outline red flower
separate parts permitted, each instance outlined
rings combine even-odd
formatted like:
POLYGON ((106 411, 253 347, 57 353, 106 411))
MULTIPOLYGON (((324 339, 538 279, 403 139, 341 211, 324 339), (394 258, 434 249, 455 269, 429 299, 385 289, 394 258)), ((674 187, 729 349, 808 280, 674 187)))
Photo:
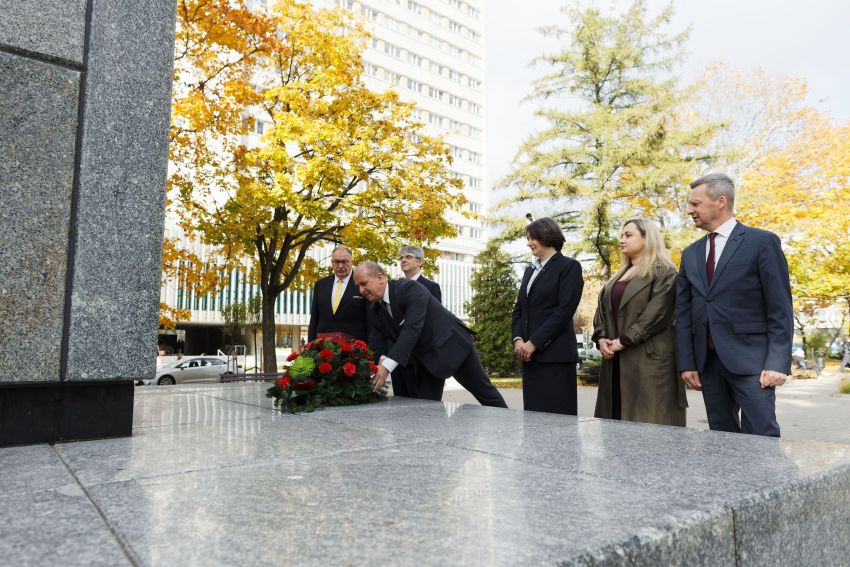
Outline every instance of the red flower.
POLYGON ((332 350, 328 349, 323 349, 319 354, 319 355, 322 359, 329 360, 333 358, 335 354, 332 350))
POLYGON ((286 358, 288 359, 286 360, 290 362, 295 360, 301 354, 299 353, 294 351, 286 358))
POLYGON ((321 364, 318 367, 318 371, 322 374, 326 374, 332 371, 333 369, 332 364, 326 362, 321 364))
POLYGON ((353 349, 352 348, 351 344, 346 342, 343 342, 339 343, 340 350, 344 352, 349 352, 353 349))
POLYGON ((367 354, 366 358, 369 360, 373 360, 373 358, 372 354, 367 354))
POLYGON ((316 384, 314 380, 310 379, 305 381, 298 383, 293 384, 293 387, 297 390, 311 390, 315 388, 316 384))
POLYGON ((377 370, 377 366, 373 363, 370 363, 369 366, 370 372, 374 374, 377 370))
POLYGON ((277 379, 277 384, 281 389, 285 389, 291 382, 291 379, 288 377, 284 377, 278 380, 277 379))
POLYGON ((354 346, 355 347, 359 349, 364 351, 368 350, 368 345, 364 342, 360 340, 355 340, 353 344, 354 346))
POLYGON ((356 367, 353 363, 350 362, 346 363, 342 366, 343 373, 348 377, 352 377, 356 372, 356 367))
POLYGON ((306 350, 307 349, 311 349, 313 345, 313 342, 311 341, 305 344, 303 348, 306 350))

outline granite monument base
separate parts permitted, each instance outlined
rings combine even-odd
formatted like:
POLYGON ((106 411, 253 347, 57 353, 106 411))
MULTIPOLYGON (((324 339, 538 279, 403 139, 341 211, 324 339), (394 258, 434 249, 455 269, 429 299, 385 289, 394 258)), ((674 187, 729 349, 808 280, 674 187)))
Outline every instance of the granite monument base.
POLYGON ((0 466, 6 481, 0 484, 0 555, 12 565, 62 564, 67 565, 546 565, 847 565, 850 557, 850 445, 806 442, 398 398, 382 403, 288 416, 272 409, 263 384, 229 384, 204 387, 147 387, 136 390, 133 437, 104 440, 0 449, 0 466))

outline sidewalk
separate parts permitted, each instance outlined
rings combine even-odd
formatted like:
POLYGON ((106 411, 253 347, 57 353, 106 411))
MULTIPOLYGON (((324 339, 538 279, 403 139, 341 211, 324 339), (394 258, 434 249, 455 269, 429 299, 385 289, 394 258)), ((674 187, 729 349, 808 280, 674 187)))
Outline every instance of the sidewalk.
MULTIPOLYGON (((839 368, 827 368, 818 379, 791 380, 777 390, 777 415, 783 438, 798 440, 814 440, 850 444, 850 395, 837 394, 841 376, 839 368)), ((707 431, 708 425, 701 393, 688 390, 687 428, 707 431)), ((578 387, 578 416, 593 417, 597 393, 597 387, 578 387)), ((452 379, 447 381, 443 401, 478 404, 471 395, 452 379)), ((522 409, 522 391, 518 389, 500 389, 510 409, 522 409)))

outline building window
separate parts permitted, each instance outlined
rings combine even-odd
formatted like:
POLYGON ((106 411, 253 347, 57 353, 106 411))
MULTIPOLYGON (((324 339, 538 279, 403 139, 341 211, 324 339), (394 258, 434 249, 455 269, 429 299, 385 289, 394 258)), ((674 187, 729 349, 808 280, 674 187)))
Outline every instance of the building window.
POLYGON ((266 129, 266 123, 258 119, 255 120, 254 129, 254 133, 261 136, 265 133, 266 129))
POLYGON ((479 178, 474 177, 470 177, 468 185, 470 189, 480 190, 482 185, 482 180, 479 178))
POLYGON ((481 229, 472 227, 470 227, 469 232, 469 237, 477 239, 481 238, 481 229))
POLYGON ((383 48, 384 52, 395 58, 400 58, 401 54, 401 51, 399 47, 393 44, 385 42, 383 48))
POLYGON ((423 64, 423 58, 420 56, 408 50, 407 54, 407 58, 408 62, 414 65, 421 67, 423 64))

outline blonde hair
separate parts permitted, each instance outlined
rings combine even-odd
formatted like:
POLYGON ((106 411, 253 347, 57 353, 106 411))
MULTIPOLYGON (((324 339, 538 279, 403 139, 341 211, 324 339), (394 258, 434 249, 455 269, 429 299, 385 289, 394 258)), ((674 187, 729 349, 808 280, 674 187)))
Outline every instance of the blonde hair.
MULTIPOLYGON (((664 243, 663 237, 659 229, 653 222, 640 219, 629 219, 623 225, 622 232, 629 223, 634 225, 644 238, 644 247, 637 265, 635 276, 652 281, 656 275, 655 270, 656 266, 675 268, 664 243)), ((630 258, 623 253, 620 268, 608 282, 616 282, 632 265, 630 258)))

